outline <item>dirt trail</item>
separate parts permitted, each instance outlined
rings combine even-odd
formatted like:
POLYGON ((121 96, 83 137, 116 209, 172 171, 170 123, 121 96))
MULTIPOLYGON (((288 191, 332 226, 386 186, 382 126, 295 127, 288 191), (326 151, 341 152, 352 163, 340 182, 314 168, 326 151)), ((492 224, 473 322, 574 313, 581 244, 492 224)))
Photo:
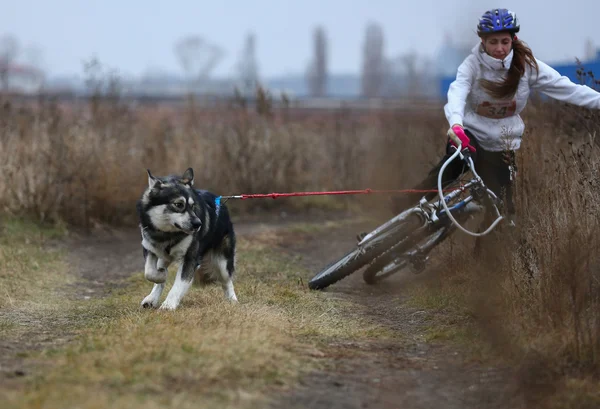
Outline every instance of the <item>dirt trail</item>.
MULTIPOLYGON (((406 306, 404 302, 406 298, 402 290, 406 284, 419 278, 411 275, 392 277, 383 285, 367 286, 358 273, 330 287, 326 292, 333 297, 346 297, 362 307, 356 314, 403 334, 403 342, 350 342, 332 345, 324 353, 329 357, 335 357, 334 364, 329 370, 309 375, 291 392, 274 398, 272 407, 277 408, 479 408, 517 408, 516 402, 508 403, 507 398, 512 396, 516 386, 507 372, 466 362, 459 352, 446 345, 424 342, 426 313, 406 306)), ((78 299, 103 296, 122 279, 143 268, 138 230, 126 231, 105 231, 92 236, 73 236, 61 244, 68 249, 69 263, 82 279, 64 291, 66 296, 78 299)), ((0 382, 21 377, 37 369, 25 366, 26 351, 60 345, 70 340, 68 317, 63 324, 55 328, 42 322, 24 322, 28 329, 19 340, 0 341, 0 382)), ((337 256, 344 254, 353 245, 357 231, 355 227, 310 235, 303 240, 291 240, 283 244, 282 250, 290 254, 302 256, 302 263, 312 271, 316 271, 337 256)), ((236 224, 238 236, 251 235, 261 230, 285 228, 287 221, 271 223, 245 222, 236 224)))
MULTIPOLYGON (((325 290, 332 296, 349 299, 361 307, 356 314, 400 333, 404 340, 400 342, 352 342, 342 345, 331 345, 326 354, 336 357, 334 367, 325 372, 312 374, 304 379, 299 387, 291 393, 274 402, 273 407, 333 409, 340 408, 432 408, 459 409, 516 408, 522 406, 516 395, 517 383, 510 369, 488 368, 476 363, 470 363, 456 350, 444 344, 426 342, 424 336, 427 323, 427 313, 407 306, 403 289, 413 281, 431 278, 425 273, 418 275, 406 273, 390 277, 378 285, 370 286, 364 283, 361 274, 357 272, 325 290)), ((304 264, 315 273, 330 262, 343 255, 355 245, 356 227, 333 231, 325 235, 319 234, 320 239, 294 242, 287 249, 290 253, 305 255, 304 264)))
MULTIPOLYGON (((66 239, 50 244, 66 251, 68 265, 77 277, 75 283, 59 290, 59 296, 70 300, 87 299, 104 296, 112 289, 119 285, 119 281, 134 272, 140 270, 141 254, 139 246, 139 233, 133 230, 125 231, 113 231, 106 230, 97 232, 93 236, 80 234, 73 232, 66 239)), ((72 340, 75 335, 73 328, 77 322, 77 316, 59 315, 25 307, 21 309, 0 310, 0 319, 5 319, 10 322, 15 322, 20 330, 18 335, 0 339, 0 384, 5 383, 9 386, 20 387, 19 379, 40 370, 38 363, 28 357, 31 352, 57 348, 72 340)))

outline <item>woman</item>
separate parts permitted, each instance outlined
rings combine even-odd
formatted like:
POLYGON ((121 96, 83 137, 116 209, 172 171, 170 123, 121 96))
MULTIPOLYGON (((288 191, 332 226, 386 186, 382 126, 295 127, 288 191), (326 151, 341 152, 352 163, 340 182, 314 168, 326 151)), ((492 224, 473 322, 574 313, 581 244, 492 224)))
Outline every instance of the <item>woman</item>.
MULTIPOLYGON (((589 87, 576 84, 533 56, 532 52, 516 35, 520 28, 516 14, 506 9, 493 9, 484 13, 477 26, 477 32, 481 40, 459 67, 456 78, 449 87, 447 104, 444 109, 449 125, 448 136, 455 136, 461 140, 463 149, 468 149, 475 161, 476 170, 489 188, 504 199, 508 218, 512 221, 515 213, 511 184, 515 168, 514 153, 520 146, 525 124, 519 115, 526 105, 531 90, 537 90, 554 99, 593 109, 600 109, 600 94, 589 87)), ((445 156, 417 188, 424 189, 437 188, 437 179, 440 167, 454 151, 450 146, 455 145, 449 137, 445 156)), ((463 170, 464 164, 456 159, 444 170, 444 184, 458 178, 463 170)), ((398 212, 415 204, 416 196, 404 198, 394 210, 398 212)), ((436 197, 434 192, 428 198, 436 197)))

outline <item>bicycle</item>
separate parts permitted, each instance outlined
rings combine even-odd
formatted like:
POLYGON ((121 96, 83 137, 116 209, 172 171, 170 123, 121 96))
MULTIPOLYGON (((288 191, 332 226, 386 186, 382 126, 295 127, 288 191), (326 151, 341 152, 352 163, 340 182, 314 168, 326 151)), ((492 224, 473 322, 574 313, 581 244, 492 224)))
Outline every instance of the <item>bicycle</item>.
POLYGON ((502 206, 502 202, 494 192, 487 188, 475 169, 473 161, 467 150, 463 153, 460 141, 456 138, 455 153, 444 162, 438 174, 438 200, 428 201, 424 195, 417 205, 402 212, 379 226, 369 233, 360 238, 355 248, 341 258, 325 267, 309 281, 308 287, 313 290, 323 289, 339 281, 368 264, 363 274, 363 280, 368 284, 374 284, 411 265, 416 272, 422 271, 425 267, 431 251, 457 229, 476 237, 489 234, 504 217, 499 210, 502 206), (442 186, 442 178, 445 168, 455 157, 460 157, 474 176, 466 183, 452 189, 444 196, 442 186), (475 214, 486 210, 488 206, 492 207, 497 217, 485 231, 478 233, 467 230, 460 224, 475 214), (460 195, 468 191, 468 196, 462 200, 460 195))

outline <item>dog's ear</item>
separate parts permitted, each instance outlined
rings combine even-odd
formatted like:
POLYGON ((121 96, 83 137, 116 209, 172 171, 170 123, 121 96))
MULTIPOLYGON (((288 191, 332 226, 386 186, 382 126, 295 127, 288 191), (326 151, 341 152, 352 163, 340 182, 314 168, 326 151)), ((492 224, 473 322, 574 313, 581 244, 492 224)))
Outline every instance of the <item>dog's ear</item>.
POLYGON ((191 187, 193 185, 194 181, 194 173, 192 168, 191 167, 187 169, 182 176, 182 181, 184 184, 188 184, 191 187))
POLYGON ((149 169, 147 169, 148 177, 148 184, 151 189, 158 188, 160 188, 161 184, 161 181, 155 178, 151 173, 149 169))

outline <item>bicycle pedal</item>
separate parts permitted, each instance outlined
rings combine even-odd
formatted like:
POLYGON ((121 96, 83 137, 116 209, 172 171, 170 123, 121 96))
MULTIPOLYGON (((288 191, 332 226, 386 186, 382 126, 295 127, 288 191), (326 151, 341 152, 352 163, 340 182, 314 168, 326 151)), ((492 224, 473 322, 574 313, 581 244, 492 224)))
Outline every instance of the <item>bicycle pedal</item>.
POLYGON ((418 274, 423 272, 424 271, 427 264, 428 259, 429 261, 429 256, 416 255, 416 256, 411 259, 411 269, 414 274, 418 274))

